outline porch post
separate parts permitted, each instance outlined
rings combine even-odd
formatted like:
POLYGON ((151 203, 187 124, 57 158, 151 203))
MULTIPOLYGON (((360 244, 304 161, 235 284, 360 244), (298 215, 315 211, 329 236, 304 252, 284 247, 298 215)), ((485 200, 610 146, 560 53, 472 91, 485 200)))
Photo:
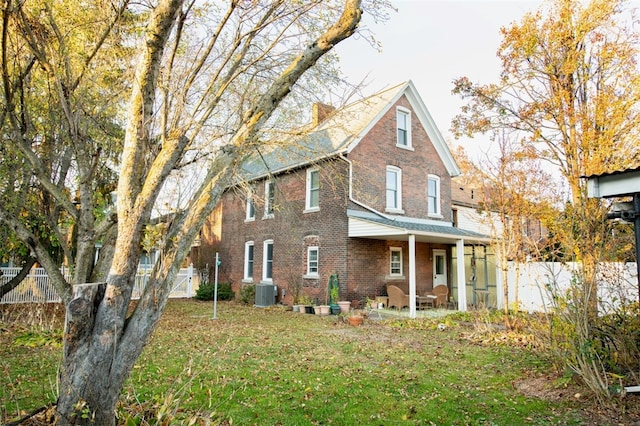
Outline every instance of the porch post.
POLYGON ((458 311, 467 311, 466 279, 465 270, 464 245, 464 240, 461 239, 456 241, 456 261, 458 293, 458 311))
POLYGON ((496 262, 496 267, 495 265, 496 273, 496 308, 501 309, 508 305, 508 300, 505 301, 504 292, 505 278, 499 265, 502 262, 496 262))
POLYGON ((410 318, 416 318, 416 269, 415 252, 416 254, 415 245, 415 235, 410 234, 408 239, 409 253, 409 294, 410 298, 409 305, 409 314, 410 318))

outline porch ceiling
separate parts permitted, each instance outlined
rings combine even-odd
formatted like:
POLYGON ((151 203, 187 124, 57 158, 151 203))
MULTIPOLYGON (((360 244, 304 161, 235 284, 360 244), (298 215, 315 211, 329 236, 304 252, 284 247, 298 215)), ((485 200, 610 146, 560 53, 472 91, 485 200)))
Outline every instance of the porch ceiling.
POLYGON ((489 244, 491 240, 490 236, 485 235, 451 226, 442 225, 438 225, 430 223, 405 221, 389 219, 381 217, 360 217, 353 215, 349 215, 348 230, 348 236, 353 237, 386 240, 394 240, 407 241, 410 235, 414 235, 417 242, 422 242, 452 244, 461 239, 466 242, 484 244, 489 244))

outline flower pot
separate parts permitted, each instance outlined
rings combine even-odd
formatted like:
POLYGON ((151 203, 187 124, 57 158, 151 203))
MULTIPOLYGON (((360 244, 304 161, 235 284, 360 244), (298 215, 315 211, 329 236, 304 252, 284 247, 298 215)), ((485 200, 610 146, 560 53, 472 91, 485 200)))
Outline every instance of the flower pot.
POLYGON ((309 305, 310 306, 304 306, 304 312, 308 314, 314 314, 314 307, 309 305))
POLYGON ((339 301, 338 304, 340 308, 341 312, 341 313, 345 313, 349 312, 351 303, 350 301, 339 301))
POLYGON ((347 321, 348 321, 350 325, 355 326, 360 326, 363 322, 363 317, 359 315, 353 315, 355 316, 351 316, 347 317, 347 321))
POLYGON ((293 305, 293 312, 299 313, 300 309, 299 310, 300 306, 298 305, 293 305))
POLYGON ((335 304, 331 304, 333 305, 330 305, 330 310, 332 315, 337 315, 341 313, 341 309, 339 305, 335 304))
POLYGON ((314 313, 319 316, 320 314, 320 307, 318 306, 313 306, 314 313))
POLYGON ((330 306, 328 305, 320 305, 318 307, 320 311, 320 315, 323 316, 328 316, 330 313, 330 306))

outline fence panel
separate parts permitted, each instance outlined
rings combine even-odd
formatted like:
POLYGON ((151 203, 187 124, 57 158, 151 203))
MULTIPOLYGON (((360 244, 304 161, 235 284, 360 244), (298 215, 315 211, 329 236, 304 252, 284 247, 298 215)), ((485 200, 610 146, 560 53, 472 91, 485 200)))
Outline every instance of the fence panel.
MULTIPOLYGON (((44 268, 32 268, 29 274, 17 287, 2 297, 0 304, 33 303, 57 303, 61 302, 52 284, 51 284, 44 268)), ((172 298, 189 298, 193 296, 193 279, 194 269, 192 264, 187 268, 182 268, 178 274, 169 297, 172 298)), ((132 299, 138 299, 142 293, 148 281, 150 273, 150 268, 146 266, 140 266, 136 275, 132 297, 132 299)), ((14 277, 20 272, 21 268, 9 267, 2 267, 1 270, 0 282, 4 284, 14 277)), ((62 268, 61 271, 67 280, 70 280, 69 268, 62 268)))
MULTIPOLYGON (((508 273, 506 278, 509 286, 509 303, 515 303, 517 293, 517 300, 520 308, 530 312, 541 312, 552 308, 551 296, 552 292, 561 295, 570 288, 572 278, 579 265, 575 263, 530 262, 519 264, 517 273, 515 263, 510 263, 508 273)), ((599 312, 604 313, 612 312, 623 304, 638 300, 638 285, 636 267, 636 263, 619 263, 609 262, 599 264, 597 281, 598 285, 598 292, 599 312)))

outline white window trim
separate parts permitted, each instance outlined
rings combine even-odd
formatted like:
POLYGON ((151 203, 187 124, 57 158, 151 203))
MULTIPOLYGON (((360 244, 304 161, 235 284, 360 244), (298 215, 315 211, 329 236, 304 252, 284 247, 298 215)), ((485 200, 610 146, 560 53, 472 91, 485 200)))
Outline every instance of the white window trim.
POLYGON ((253 271, 252 272, 252 276, 248 276, 249 253, 249 246, 254 247, 253 254, 253 264, 254 268, 253 269, 255 272, 255 249, 254 240, 245 242, 244 265, 243 278, 243 282, 253 282, 253 271))
POLYGON ((306 187, 306 191, 305 208, 304 213, 311 212, 315 212, 320 210, 319 201, 319 192, 320 188, 319 175, 319 169, 307 169, 306 187), (311 201, 311 189, 312 191, 311 184, 312 180, 311 177, 313 172, 317 173, 318 179, 318 189, 317 187, 318 195, 318 205, 313 207, 310 205, 311 201))
POLYGON ((429 217, 442 218, 441 203, 441 181, 439 176, 431 174, 429 174, 427 184, 427 212, 429 217), (436 189, 437 193, 435 199, 436 197, 436 212, 429 212, 429 200, 431 196, 429 193, 429 182, 433 179, 436 183, 436 189))
POLYGON ((400 168, 393 166, 387 166, 385 176, 385 211, 391 213, 397 213, 404 214, 404 210, 402 208, 402 171, 400 168), (387 188, 388 183, 386 179, 386 172, 396 172, 397 182, 396 194, 397 198, 397 207, 391 207, 387 205, 387 198, 386 194, 387 188))
MULTIPOLYGON (((262 278, 262 282, 271 283, 274 277, 266 277, 267 270, 268 254, 267 246, 272 244, 272 257, 273 255, 273 240, 265 240, 263 244, 263 257, 262 278)), ((273 256, 271 262, 271 270, 273 276, 273 256)), ((255 264, 255 259, 254 262, 255 264)))
POLYGON ((307 249, 307 266, 306 273, 304 277, 305 278, 318 278, 319 274, 319 247, 317 246, 309 246, 307 249), (311 251, 316 251, 317 257, 316 261, 316 265, 317 271, 313 272, 309 269, 311 269, 311 265, 310 256, 311 251))
POLYGON ((255 206, 252 193, 247 195, 246 204, 246 211, 245 222, 255 221, 256 216, 255 211, 255 206), (250 216, 251 207, 253 204, 253 216, 250 216))
POLYGON ((410 110, 406 108, 400 107, 396 107, 396 146, 400 148, 409 150, 413 151, 414 149, 412 145, 412 133, 411 131, 412 115, 410 110), (397 134, 398 126, 398 114, 406 114, 407 120, 407 129, 405 129, 407 133, 407 145, 400 144, 398 138, 397 134))
POLYGON ((396 278, 403 277, 403 257, 402 248, 400 247, 390 247, 389 250, 389 277, 396 278), (399 252, 400 256, 400 273, 393 273, 392 269, 393 255, 395 252, 399 252))
POLYGON ((267 219, 268 218, 274 218, 274 206, 271 206, 272 202, 275 202, 275 187, 274 190, 274 195, 273 200, 269 200, 269 193, 270 189, 275 184, 270 179, 265 181, 264 204, 264 214, 263 218, 267 219), (272 212, 270 214, 269 211, 271 208, 272 212))

